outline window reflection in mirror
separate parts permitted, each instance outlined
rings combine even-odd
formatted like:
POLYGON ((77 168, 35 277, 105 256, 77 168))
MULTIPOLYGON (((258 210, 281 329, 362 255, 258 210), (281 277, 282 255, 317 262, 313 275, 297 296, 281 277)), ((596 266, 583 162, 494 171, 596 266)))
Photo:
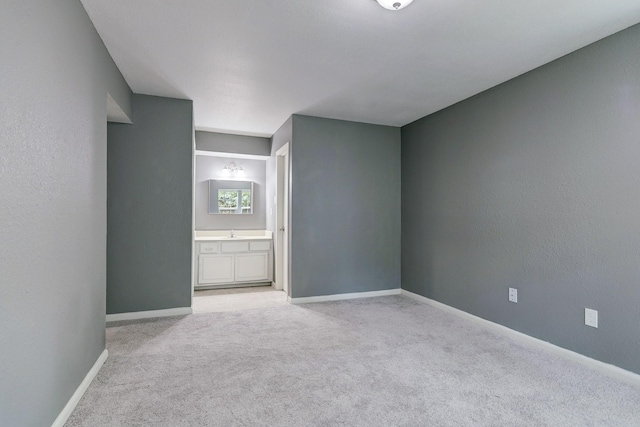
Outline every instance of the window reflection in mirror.
POLYGON ((253 186, 253 182, 249 181, 210 180, 209 181, 209 214, 252 214, 253 186))

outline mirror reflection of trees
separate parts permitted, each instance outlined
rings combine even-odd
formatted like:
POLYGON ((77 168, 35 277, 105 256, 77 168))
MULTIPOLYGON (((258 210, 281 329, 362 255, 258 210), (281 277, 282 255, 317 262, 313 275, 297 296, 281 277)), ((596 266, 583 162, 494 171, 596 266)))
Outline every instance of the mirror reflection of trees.
POLYGON ((236 213, 251 214, 251 190, 238 190, 220 189, 218 192, 218 209, 220 213, 225 214, 236 213), (238 206, 240 206, 240 212, 238 212, 238 206))
POLYGON ((209 205, 208 210, 209 214, 253 214, 253 197, 254 183, 250 181, 209 180, 209 205))
POLYGON ((238 205, 239 191, 235 190, 228 190, 222 189, 218 191, 218 207, 220 213, 233 213, 237 209, 238 205))
POLYGON ((250 213, 251 205, 251 191, 249 190, 243 190, 242 193, 242 213, 250 213))

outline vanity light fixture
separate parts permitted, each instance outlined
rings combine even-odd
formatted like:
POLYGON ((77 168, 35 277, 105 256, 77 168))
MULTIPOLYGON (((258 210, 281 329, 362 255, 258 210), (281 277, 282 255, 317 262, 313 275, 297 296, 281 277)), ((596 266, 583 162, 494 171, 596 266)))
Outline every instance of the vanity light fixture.
POLYGON ((238 165, 237 166, 235 162, 231 162, 224 166, 223 170, 223 174, 229 176, 233 176, 237 175, 242 176, 244 175, 244 171, 242 167, 238 165))
POLYGON ((391 10, 393 11, 402 9, 409 5, 413 0, 376 0, 380 5, 386 9, 391 10))

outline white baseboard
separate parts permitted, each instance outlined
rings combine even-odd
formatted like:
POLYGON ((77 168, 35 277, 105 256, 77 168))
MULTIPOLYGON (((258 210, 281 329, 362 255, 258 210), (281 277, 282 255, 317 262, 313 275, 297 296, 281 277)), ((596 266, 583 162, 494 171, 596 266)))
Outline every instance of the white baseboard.
POLYGON ((74 410, 91 383, 96 376, 106 360, 108 356, 108 351, 105 349, 98 358, 93 366, 87 374, 84 379, 78 387, 52 425, 52 427, 63 427, 67 420, 74 410))
POLYGON ((420 295, 402 289, 401 293, 406 296, 415 300, 422 302, 470 321, 508 336, 513 339, 521 342, 547 351, 567 359, 583 365, 608 376, 637 386, 640 385, 640 375, 621 368, 583 355, 531 336, 479 317, 458 309, 420 295))
POLYGON ((391 290, 386 290, 363 292, 352 293, 336 294, 319 296, 307 297, 293 298, 289 297, 288 301, 294 304, 299 304, 317 302, 331 301, 351 299, 374 297, 394 295, 398 295, 401 293, 401 289, 389 289, 391 290))
POLYGON ((106 314, 106 322, 120 321, 125 320, 133 320, 150 318, 189 315, 193 313, 192 308, 190 307, 181 307, 169 309, 144 311, 124 313, 110 314, 106 314))

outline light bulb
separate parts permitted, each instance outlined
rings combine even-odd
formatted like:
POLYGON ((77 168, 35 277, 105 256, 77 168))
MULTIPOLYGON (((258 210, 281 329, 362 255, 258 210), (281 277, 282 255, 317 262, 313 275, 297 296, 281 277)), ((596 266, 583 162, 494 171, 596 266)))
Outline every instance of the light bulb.
POLYGON ((410 4, 413 0, 376 0, 380 5, 386 9, 391 10, 399 10, 404 8, 410 4))

